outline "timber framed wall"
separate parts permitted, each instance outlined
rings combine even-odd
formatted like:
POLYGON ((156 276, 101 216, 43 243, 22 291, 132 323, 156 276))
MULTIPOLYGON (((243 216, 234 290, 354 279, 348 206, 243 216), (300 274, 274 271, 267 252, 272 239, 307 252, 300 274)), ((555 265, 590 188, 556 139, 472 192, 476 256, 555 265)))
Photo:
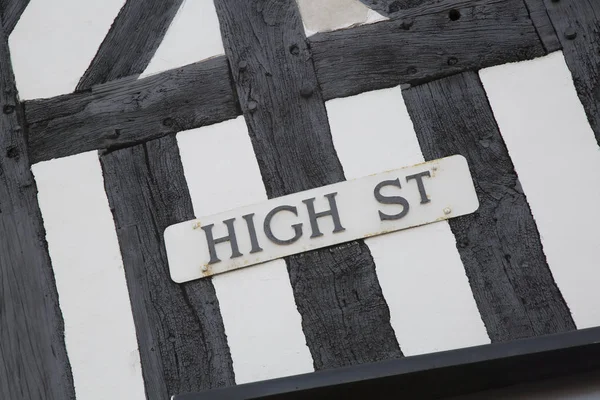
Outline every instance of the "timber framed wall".
MULTIPOLYGON (((555 217, 572 228, 567 239, 552 231, 547 215, 581 189, 581 210, 590 210, 600 197, 597 173, 600 133, 598 87, 600 4, 592 0, 515 0, 361 1, 386 20, 307 36, 303 2, 264 0, 217 0, 206 2, 219 26, 225 54, 145 76, 180 9, 194 6, 181 0, 140 0, 114 1, 121 8, 72 92, 47 98, 19 100, 19 70, 23 64, 22 39, 9 43, 19 32, 21 14, 45 9, 40 1, 1 0, 0 67, 2 101, 0 213, 0 274, 2 286, 0 297, 0 398, 107 398, 128 386, 132 398, 164 399, 176 395, 300 373, 379 362, 448 349, 531 338, 600 326, 600 313, 594 309, 598 242, 582 220, 585 211, 574 211, 574 219, 555 217), (357 160, 356 149, 342 131, 351 106, 369 113, 368 118, 398 125, 398 135, 413 135, 396 146, 397 154, 367 156, 375 140, 362 142, 365 162, 407 164, 461 153, 468 159, 481 206, 478 212, 428 230, 447 259, 448 288, 423 289, 462 299, 457 307, 471 318, 452 323, 470 325, 470 334, 451 333, 459 328, 448 324, 448 343, 436 342, 447 334, 411 331, 403 290, 411 294, 410 282, 397 282, 404 272, 434 264, 404 254, 396 256, 397 269, 382 268, 394 255, 384 249, 400 242, 363 240, 289 257, 251 275, 175 284, 169 277, 162 231, 168 226, 220 208, 220 201, 232 208, 247 202, 276 197, 372 173, 357 160), (114 225, 102 227, 114 243, 112 262, 123 266, 111 275, 125 283, 113 296, 128 295, 129 302, 113 302, 126 317, 114 327, 130 326, 132 335, 121 353, 133 349, 131 379, 97 385, 92 369, 86 370, 84 344, 70 348, 69 317, 76 314, 77 291, 66 292, 59 274, 86 267, 63 255, 75 250, 60 248, 61 234, 72 235, 68 209, 55 221, 56 204, 62 202, 56 181, 65 187, 65 196, 84 199, 87 188, 76 174, 62 182, 59 174, 79 166, 82 159, 97 178, 98 208, 89 207, 90 214, 110 209, 114 225), (264 332, 267 339, 285 336, 287 341, 272 343, 274 353, 289 350, 289 366, 275 356, 252 352, 240 325, 231 322, 249 312, 235 305, 236 296, 258 293, 242 285, 242 280, 265 283, 264 297, 281 303, 281 314, 257 316, 256 327, 248 326, 248 336, 264 332), (521 121, 531 121, 536 132, 564 122, 574 130, 570 139, 554 133, 534 137, 547 141, 530 154, 549 163, 562 145, 567 162, 583 157, 583 168, 577 179, 553 166, 544 171, 529 164, 521 121), (230 195, 207 200, 217 188, 209 179, 230 168, 200 164, 199 158, 246 160, 245 150, 229 149, 204 140, 227 141, 233 131, 251 152, 248 163, 235 164, 250 178, 230 195), (566 181, 566 194, 545 199, 544 189, 555 176, 566 181), (547 97, 536 92, 544 70, 559 78, 547 97), (265 356, 261 371, 248 360, 265 356), (202 143, 224 153, 203 154, 202 143), (576 264, 568 273, 566 255, 576 264), (514 88, 515 93, 505 94, 503 85, 514 88), (386 103, 373 102, 374 93, 386 103), (564 256, 554 250, 563 244, 564 256)), ((113 281, 108 277, 101 296, 111 296, 113 281)), ((600 213, 593 211, 589 223, 600 224, 600 213)), ((29 24, 40 16, 23 14, 29 24)), ((433 321, 426 329, 444 324, 433 321)), ((81 219, 74 209, 71 219, 81 219)))

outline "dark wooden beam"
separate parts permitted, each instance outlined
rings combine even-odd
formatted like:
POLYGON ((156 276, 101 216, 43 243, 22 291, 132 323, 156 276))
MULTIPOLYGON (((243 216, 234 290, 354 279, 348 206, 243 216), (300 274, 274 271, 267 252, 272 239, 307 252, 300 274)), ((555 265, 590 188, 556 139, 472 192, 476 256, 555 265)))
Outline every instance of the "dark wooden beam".
MULTIPOLYGON (((323 98, 319 89, 299 12, 295 0, 257 1, 216 0, 215 4, 221 27, 226 53, 232 66, 237 91, 268 196, 272 198, 345 180, 345 176, 333 145, 323 98)), ((297 306, 302 318, 303 329, 316 369, 333 368, 403 356, 390 323, 390 314, 377 279, 374 262, 367 246, 361 240, 285 258, 297 306)))
POLYGON ((480 203, 479 210, 472 214, 449 220, 472 291, 488 333, 493 343, 568 331, 576 329, 570 312, 554 280, 546 260, 537 227, 488 102, 486 94, 476 72, 467 72, 407 89, 403 93, 422 151, 427 161, 457 154, 467 157, 480 203))
POLYGON ((311 39, 311 49, 319 82, 326 99, 348 96, 367 91, 405 84, 417 84, 469 70, 475 70, 494 65, 532 58, 546 54, 522 0, 446 0, 406 11, 401 19, 360 26, 356 28, 314 35, 311 39))
POLYGON ((568 66, 573 76, 575 86, 580 99, 584 107, 589 121, 594 131, 597 140, 600 146, 600 71, 598 67, 600 63, 600 43, 598 37, 600 14, 600 2, 593 0, 561 1, 558 2, 548 0, 544 2, 562 45, 565 58, 568 66))
POLYGON ((0 103, 2 108, 0 115, 0 365, 0 399, 75 399, 73 381, 64 339, 64 324, 59 305, 58 296, 45 236, 41 213, 37 201, 37 187, 31 171, 22 124, 22 116, 12 69, 6 33, 0 24, 0 103))
MULTIPOLYGON (((194 218, 192 205, 179 154, 178 146, 174 135, 168 135, 133 147, 105 152, 100 158, 104 175, 106 191, 115 221, 133 312, 147 399, 166 399, 179 392, 227 386, 235 384, 232 361, 215 291, 210 279, 179 285, 170 280, 163 236, 165 227, 194 218)), ((124 74, 139 74, 145 69, 182 1, 149 1, 129 0, 122 10, 103 43, 96 57, 79 85, 80 89, 92 87, 91 93, 102 96, 96 89, 97 85, 124 74), (114 63, 105 61, 122 52, 124 57, 114 63), (147 15, 161 11, 166 15, 147 15)), ((175 98, 184 104, 200 97, 203 89, 218 90, 220 84, 205 79, 206 70, 224 72, 222 77, 227 89, 218 99, 235 105, 224 61, 216 59, 203 64, 204 69, 193 71, 190 78, 188 68, 177 69, 174 74, 144 80, 150 86, 135 87, 133 103, 121 102, 116 105, 137 110, 144 104, 160 102, 161 107, 166 107, 175 114, 152 122, 168 133, 178 123, 176 117, 178 103, 166 104, 160 101, 182 75, 191 80, 198 80, 201 84, 183 88, 178 86, 175 98)), ((117 138, 138 135, 146 130, 144 120, 128 119, 127 131, 115 127, 113 133, 117 138)), ((216 104, 200 101, 198 118, 220 118, 219 110, 223 103, 216 104)), ((112 81, 116 86, 124 81, 112 81)), ((143 112, 153 112, 151 106, 143 112)), ((208 73, 213 80, 216 74, 208 73)), ((116 106, 110 101, 107 107, 116 106)), ((125 92, 132 89, 125 85, 125 92)))
POLYGON ((226 57, 219 57, 199 63, 190 65, 139 80, 133 77, 95 86, 88 92, 71 94, 48 99, 25 102, 25 111, 30 129, 29 140, 30 156, 33 163, 57 157, 61 157, 97 149, 126 147, 185 130, 234 118, 240 114, 232 87, 226 57))
POLYGON ((192 219, 194 215, 175 137, 172 135, 100 156, 109 203, 113 213, 122 255, 136 329, 147 399, 169 399, 173 394, 232 385, 234 380, 231 358, 215 291, 210 278, 180 285, 170 280, 163 238, 164 229, 170 225, 192 219))
MULTIPOLYGON (((464 71, 536 57, 545 53, 522 0, 488 0, 476 2, 476 8, 471 1, 446 0, 438 4, 428 4, 407 11, 407 19, 381 22, 375 24, 315 35, 308 40, 324 100, 407 83, 424 82, 464 71), (461 17, 454 22, 449 19, 449 11, 460 5, 461 17)), ((130 146, 180 131, 220 122, 240 115, 225 57, 208 60, 139 80, 127 78, 96 86, 87 92, 25 102, 26 118, 30 125, 29 144, 31 161, 36 162, 96 149, 130 146)))
POLYGON ((29 3, 29 0, 0 0, 0 13, 4 29, 7 36, 12 32, 17 23, 25 9, 29 3))
MULTIPOLYGON (((230 400, 253 399, 283 400, 376 399, 443 399, 491 389, 591 372, 600 372, 600 327, 572 332, 545 336, 532 339, 518 340, 507 343, 486 345, 349 367, 318 372, 194 394, 183 394, 173 400, 230 400)), ((483 393, 478 398, 485 399, 487 395, 483 393)))
POLYGON ((152 58, 183 1, 184 0, 127 0, 116 18, 93 60, 77 86, 76 91, 85 90, 100 82, 107 82, 124 77, 141 73, 149 63, 152 58))
POLYGON ((538 34, 545 48, 547 53, 553 52, 561 49, 561 44, 557 36, 544 4, 544 0, 524 0, 529 12, 530 16, 538 34))

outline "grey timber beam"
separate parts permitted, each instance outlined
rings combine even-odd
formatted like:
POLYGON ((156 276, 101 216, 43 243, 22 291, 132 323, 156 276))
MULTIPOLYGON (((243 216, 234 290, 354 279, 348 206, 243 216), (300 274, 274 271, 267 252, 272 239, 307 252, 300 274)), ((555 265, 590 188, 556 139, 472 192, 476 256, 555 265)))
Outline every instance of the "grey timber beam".
POLYGON ((409 88, 402 92, 426 160, 436 159, 460 153, 467 158, 480 203, 479 210, 473 214, 449 220, 477 305, 492 342, 499 342, 570 331, 576 329, 570 312, 554 280, 546 260, 537 227, 488 102, 486 94, 476 72, 468 72, 409 88))
POLYGON ((550 53, 561 49, 562 46, 555 31, 554 27, 551 22, 546 8, 544 4, 544 0, 524 0, 529 12, 530 16, 538 34, 545 48, 547 53, 550 53))
POLYGON ((598 67, 600 63, 600 42, 598 38, 600 15, 600 2, 593 0, 561 1, 557 2, 546 0, 545 3, 552 22, 555 28, 562 45, 564 56, 572 75, 577 92, 586 112, 589 121, 594 131, 597 140, 600 146, 600 71, 598 67))
MULTIPOLYGON (((437 4, 427 4, 406 11, 406 18, 316 35, 308 39, 323 99, 331 99, 402 84, 423 82, 458 73, 508 62, 530 59, 546 54, 522 0, 448 1, 437 4), (452 21, 449 12, 459 6, 460 19, 452 21)), ((134 77, 93 86, 90 91, 25 102, 26 119, 30 126, 29 141, 31 161, 37 162, 91 150, 130 146, 170 134, 235 118, 241 114, 225 56, 211 59, 138 80, 134 77)))
POLYGON ((94 86, 89 91, 61 96, 50 99, 25 102, 25 108, 30 131, 29 138, 30 156, 33 163, 57 157, 62 157, 91 150, 131 146, 184 130, 212 124, 236 117, 241 114, 231 83, 226 57, 212 59, 141 79, 130 77, 94 86))
POLYGON ((93 60, 77 86, 76 91, 88 89, 99 82, 106 82, 143 72, 160 44, 169 26, 184 0, 127 0, 116 18, 93 60))
POLYGON ((109 203, 115 220, 134 317, 147 399, 169 399, 173 394, 234 385, 232 362, 216 295, 211 279, 204 279, 181 285, 174 283, 169 276, 163 237, 164 229, 170 225, 195 218, 174 134, 139 145, 100 156, 109 203))
MULTIPOLYGON (((175 136, 171 134, 124 149, 113 149, 100 155, 106 191, 115 222, 133 312, 147 399, 168 399, 175 393, 227 386, 235 383, 232 361, 214 287, 210 279, 179 285, 170 280, 163 237, 164 229, 170 225, 194 218, 191 200, 186 183, 175 136)), ((79 85, 80 89, 94 88, 124 71, 134 74, 142 73, 160 42, 180 2, 169 1, 162 5, 157 1, 128 0, 98 52, 106 56, 97 56, 79 85), (108 64, 96 60, 124 51, 119 38, 127 34, 127 30, 140 30, 125 41, 138 50, 118 62, 108 64), (167 7, 169 22, 164 17, 158 18, 138 19, 135 10, 140 7, 167 7)), ((183 103, 192 102, 197 97, 202 97, 199 107, 208 119, 213 111, 219 117, 219 104, 206 103, 206 98, 198 95, 202 90, 220 87, 203 76, 203 71, 219 64, 218 71, 225 72, 224 80, 228 91, 219 99, 233 98, 226 68, 216 60, 211 60, 190 78, 201 83, 177 92, 176 98, 183 103)), ((172 75, 147 81, 146 92, 138 91, 134 93, 135 99, 129 106, 137 111, 144 101, 156 101, 172 88, 172 82, 190 71, 182 67, 172 75)), ((137 135, 147 129, 140 119, 129 120, 128 131, 114 128, 113 135, 137 135)), ((164 131, 170 132, 177 123, 172 115, 152 122, 161 126, 164 131)), ((172 104, 170 110, 174 110, 179 104, 172 104)), ((111 83, 117 85, 124 83, 118 80, 111 83)))
POLYGON ((0 399, 47 399, 51 400, 74 399, 73 379, 64 341, 64 324, 60 308, 40 210, 37 201, 37 188, 31 171, 22 123, 22 115, 18 100, 7 40, 7 35, 0 24, 0 237, 0 399))
MULTIPOLYGON (((220 23, 226 54, 229 59, 237 91, 268 196, 272 198, 345 180, 344 174, 333 145, 323 98, 319 89, 299 12, 295 0, 256 1, 216 0, 215 4, 220 23)), ((332 368, 401 357, 401 352, 390 324, 390 315, 375 272, 375 264, 368 248, 361 240, 285 258, 297 306, 301 316, 303 329, 316 369, 332 368)))
POLYGON ((311 48, 318 78, 325 98, 330 99, 358 94, 362 92, 405 84, 417 84, 469 70, 475 70, 494 65, 538 57, 546 54, 522 0, 446 1, 405 11, 402 18, 358 27, 351 29, 318 34, 311 37, 311 48))
POLYGON ((0 0, 0 13, 2 22, 6 36, 10 35, 28 4, 29 4, 29 0, 0 0))

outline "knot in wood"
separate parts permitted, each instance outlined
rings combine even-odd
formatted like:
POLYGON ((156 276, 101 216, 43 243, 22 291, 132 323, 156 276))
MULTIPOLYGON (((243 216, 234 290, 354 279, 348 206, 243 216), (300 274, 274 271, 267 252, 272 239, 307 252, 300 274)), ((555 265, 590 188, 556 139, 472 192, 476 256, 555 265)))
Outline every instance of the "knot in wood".
POLYGON ((10 114, 14 112, 15 110, 15 106, 13 105, 8 104, 3 106, 3 112, 6 114, 10 114))

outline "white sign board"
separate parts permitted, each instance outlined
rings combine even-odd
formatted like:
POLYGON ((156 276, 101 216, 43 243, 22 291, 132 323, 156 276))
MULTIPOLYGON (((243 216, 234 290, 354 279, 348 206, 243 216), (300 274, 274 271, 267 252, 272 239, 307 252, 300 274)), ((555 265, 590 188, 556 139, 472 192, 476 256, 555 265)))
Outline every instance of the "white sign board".
POLYGON ((458 154, 450 157, 305 191, 273 199, 260 203, 170 226, 164 231, 171 278, 176 282, 181 283, 320 248, 439 221, 471 213, 477 210, 479 204, 466 159, 458 154))

